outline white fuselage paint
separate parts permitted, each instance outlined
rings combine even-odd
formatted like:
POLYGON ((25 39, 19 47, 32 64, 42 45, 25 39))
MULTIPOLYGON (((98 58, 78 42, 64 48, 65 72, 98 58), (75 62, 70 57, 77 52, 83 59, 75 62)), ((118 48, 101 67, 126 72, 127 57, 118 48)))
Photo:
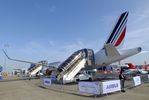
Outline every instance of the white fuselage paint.
POLYGON ((95 65, 98 66, 105 66, 118 61, 122 60, 126 58, 134 55, 140 52, 141 52, 141 48, 139 47, 136 48, 124 50, 116 50, 118 51, 120 55, 111 56, 107 56, 105 50, 106 49, 102 49, 96 53, 95 54, 95 65))

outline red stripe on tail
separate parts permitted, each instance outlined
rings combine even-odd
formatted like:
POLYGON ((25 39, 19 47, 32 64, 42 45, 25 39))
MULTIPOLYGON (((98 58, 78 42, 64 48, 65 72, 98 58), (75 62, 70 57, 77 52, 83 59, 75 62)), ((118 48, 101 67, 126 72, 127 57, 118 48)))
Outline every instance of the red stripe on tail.
POLYGON ((126 27, 125 27, 121 35, 118 40, 117 39, 115 46, 114 44, 115 47, 119 45, 120 45, 120 44, 124 38, 126 33, 126 27))

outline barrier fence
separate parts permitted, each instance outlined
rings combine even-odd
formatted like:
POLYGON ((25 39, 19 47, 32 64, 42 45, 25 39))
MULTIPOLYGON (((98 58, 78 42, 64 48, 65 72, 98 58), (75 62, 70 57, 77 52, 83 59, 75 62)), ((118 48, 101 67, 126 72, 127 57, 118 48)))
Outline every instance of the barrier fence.
MULTIPOLYGON (((59 92, 74 94, 80 94, 80 95, 84 94, 101 95, 112 93, 119 91, 121 91, 121 87, 120 80, 112 80, 96 81, 81 81, 77 83, 79 84, 74 83, 68 84, 62 85, 64 84, 55 83, 55 80, 54 82, 49 78, 44 78, 43 76, 41 83, 42 81, 41 85, 42 87, 53 90, 59 92)), ((149 82, 149 74, 140 75, 142 74, 138 75, 134 77, 132 77, 125 81, 125 89, 133 89, 131 88, 136 87, 142 84, 147 83, 149 82)))

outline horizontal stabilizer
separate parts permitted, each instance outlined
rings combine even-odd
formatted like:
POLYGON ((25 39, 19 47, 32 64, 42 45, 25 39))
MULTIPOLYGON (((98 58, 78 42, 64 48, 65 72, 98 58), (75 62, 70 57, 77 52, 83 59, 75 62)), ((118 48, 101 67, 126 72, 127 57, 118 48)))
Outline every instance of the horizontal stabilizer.
POLYGON ((116 48, 111 44, 105 44, 104 46, 105 50, 105 54, 108 56, 113 57, 111 56, 116 56, 120 55, 116 48))

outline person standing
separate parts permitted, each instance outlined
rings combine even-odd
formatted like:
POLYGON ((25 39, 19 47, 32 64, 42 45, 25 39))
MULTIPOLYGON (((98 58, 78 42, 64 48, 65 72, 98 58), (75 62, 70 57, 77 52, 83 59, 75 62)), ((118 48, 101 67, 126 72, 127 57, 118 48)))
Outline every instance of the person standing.
POLYGON ((31 74, 32 73, 28 72, 28 79, 31 80, 31 74))
POLYGON ((124 75, 123 76, 124 69, 121 69, 119 76, 120 81, 121 85, 121 92, 125 92, 124 87, 125 81, 126 79, 124 75))

